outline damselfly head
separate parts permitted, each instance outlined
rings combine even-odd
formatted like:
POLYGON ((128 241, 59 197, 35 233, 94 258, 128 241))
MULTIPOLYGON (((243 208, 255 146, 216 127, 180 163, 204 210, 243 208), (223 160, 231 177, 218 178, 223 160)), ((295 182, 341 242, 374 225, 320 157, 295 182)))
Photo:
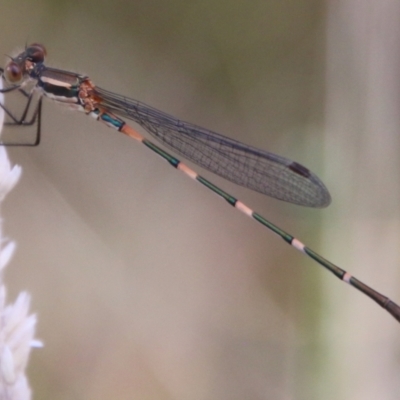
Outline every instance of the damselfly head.
POLYGON ((44 62, 45 57, 47 54, 46 50, 44 46, 40 44, 35 43, 26 47, 24 51, 17 56, 11 59, 11 60, 6 66, 4 71, 4 75, 6 79, 9 83, 16 84, 20 83, 33 69, 36 65, 44 62))

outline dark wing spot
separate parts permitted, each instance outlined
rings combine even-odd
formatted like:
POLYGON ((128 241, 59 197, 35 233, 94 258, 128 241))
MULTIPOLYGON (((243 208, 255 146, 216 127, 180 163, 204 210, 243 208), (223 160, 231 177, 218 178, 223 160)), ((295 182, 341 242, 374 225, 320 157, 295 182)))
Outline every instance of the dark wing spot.
POLYGON ((297 162, 293 162, 289 165, 289 169, 298 174, 306 178, 309 178, 310 176, 310 171, 305 167, 300 164, 296 163, 297 162))

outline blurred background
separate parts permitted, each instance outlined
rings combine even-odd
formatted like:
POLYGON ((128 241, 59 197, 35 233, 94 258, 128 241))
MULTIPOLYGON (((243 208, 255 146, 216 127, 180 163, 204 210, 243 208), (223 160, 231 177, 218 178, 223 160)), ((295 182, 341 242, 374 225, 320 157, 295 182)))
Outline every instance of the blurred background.
MULTIPOLYGON (((23 166, 23 178, 7 199, 2 211, 4 233, 19 245, 5 278, 11 300, 22 288, 33 294, 32 310, 38 314, 38 336, 46 346, 32 353, 28 373, 35 399, 180 399, 184 400, 303 399, 398 399, 400 395, 400 326, 392 317, 365 296, 334 278, 331 274, 173 168, 134 141, 86 117, 45 100, 41 145, 36 148, 9 148, 11 162, 23 166)), ((249 191, 199 169, 202 174, 341 267, 394 300, 400 302, 399 79, 400 4, 396 1, 316 0, 193 1, 171 0, 80 0, 4 0, 0 12, 0 52, 10 54, 35 41, 47 46, 48 65, 87 74, 99 86, 140 100, 177 117, 297 161, 316 172, 329 189, 334 200, 328 209, 314 210, 286 204, 249 191)))

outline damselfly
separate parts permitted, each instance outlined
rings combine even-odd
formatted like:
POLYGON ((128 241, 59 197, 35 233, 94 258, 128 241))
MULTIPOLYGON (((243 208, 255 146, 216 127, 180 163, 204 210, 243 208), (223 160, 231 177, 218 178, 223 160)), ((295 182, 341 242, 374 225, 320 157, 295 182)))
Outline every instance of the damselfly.
MULTIPOLYGON (((6 93, 18 91, 28 100, 21 117, 17 118, 4 104, 0 104, 11 120, 10 125, 30 125, 37 124, 36 138, 34 142, 23 145, 36 146, 40 143, 42 101, 43 95, 59 103, 65 104, 74 109, 84 112, 111 127, 140 142, 167 161, 174 167, 205 186, 224 199, 232 206, 260 223, 298 250, 307 255, 336 276, 371 298, 390 313, 400 323, 400 307, 388 298, 364 284, 344 270, 333 264, 217 186, 194 171, 175 157, 144 137, 125 122, 124 118, 132 120, 137 123, 162 143, 196 164, 228 180, 245 187, 287 202, 310 207, 326 207, 331 200, 328 190, 316 175, 300 164, 266 151, 260 150, 206 129, 180 120, 140 102, 95 86, 88 77, 68 71, 47 67, 44 63, 47 54, 44 46, 40 44, 32 44, 16 57, 12 59, 0 72, 7 85, 1 92, 6 93), (39 94, 38 102, 32 107, 32 100, 35 93, 39 94), (27 117, 33 107, 31 117, 27 117)), ((8 145, 22 145, 18 143, 8 143, 8 145)))

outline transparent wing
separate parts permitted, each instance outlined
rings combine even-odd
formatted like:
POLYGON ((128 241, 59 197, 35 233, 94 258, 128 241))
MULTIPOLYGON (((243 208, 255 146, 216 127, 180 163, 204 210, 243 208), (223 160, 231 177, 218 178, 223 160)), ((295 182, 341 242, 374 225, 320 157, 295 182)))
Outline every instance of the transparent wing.
POLYGON ((245 187, 281 200, 304 206, 315 207, 324 207, 330 204, 331 198, 329 193, 322 181, 314 174, 302 165, 280 156, 250 146, 201 127, 179 120, 174 117, 140 102, 99 88, 95 88, 96 92, 101 99, 100 103, 116 114, 134 121, 140 125, 160 142, 200 166, 228 180, 245 187))

